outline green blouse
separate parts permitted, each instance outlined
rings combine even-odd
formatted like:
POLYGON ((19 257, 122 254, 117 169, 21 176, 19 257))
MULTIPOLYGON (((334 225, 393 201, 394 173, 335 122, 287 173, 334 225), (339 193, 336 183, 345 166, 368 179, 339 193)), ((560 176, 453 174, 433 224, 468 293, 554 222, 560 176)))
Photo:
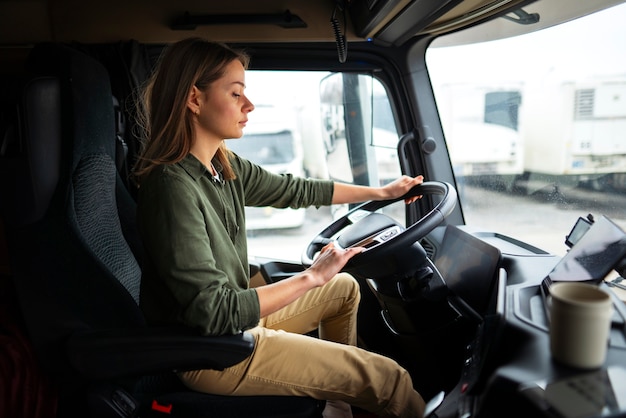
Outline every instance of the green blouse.
POLYGON ((275 175, 246 160, 233 155, 231 162, 237 178, 229 181, 217 181, 201 162, 190 154, 177 164, 157 166, 142 182, 138 198, 138 224, 146 252, 142 278, 141 307, 149 323, 158 325, 181 323, 198 329, 205 335, 232 334, 256 326, 260 318, 259 300, 255 290, 249 288, 249 268, 245 227, 244 206, 266 206, 299 208, 331 204, 333 189, 332 181, 297 178, 288 174, 275 175))

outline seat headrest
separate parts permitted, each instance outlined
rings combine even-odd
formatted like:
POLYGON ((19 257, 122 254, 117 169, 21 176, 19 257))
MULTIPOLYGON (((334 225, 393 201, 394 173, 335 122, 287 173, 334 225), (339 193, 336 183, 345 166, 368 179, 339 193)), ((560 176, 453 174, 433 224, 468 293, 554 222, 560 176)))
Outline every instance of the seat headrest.
POLYGON ((57 77, 60 81, 62 90, 65 94, 62 98, 64 112, 62 116, 65 127, 69 130, 70 135, 75 141, 72 145, 73 153, 72 170, 76 167, 82 155, 103 152, 111 157, 115 162, 115 142, 111 139, 115 137, 115 117, 112 108, 112 92, 108 73, 102 64, 91 57, 77 50, 66 45, 54 43, 43 43, 35 46, 31 52, 27 65, 33 73, 57 77))

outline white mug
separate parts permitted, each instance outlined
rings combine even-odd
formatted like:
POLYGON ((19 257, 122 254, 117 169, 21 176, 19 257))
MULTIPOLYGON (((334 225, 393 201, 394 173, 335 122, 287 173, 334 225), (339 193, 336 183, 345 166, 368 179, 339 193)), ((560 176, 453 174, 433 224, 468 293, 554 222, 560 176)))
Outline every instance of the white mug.
POLYGON ((601 367, 604 363, 606 356, 613 309, 610 295, 606 292, 594 285, 577 282, 556 282, 550 288, 551 299, 550 310, 550 348, 553 359, 560 363, 570 366, 583 369, 592 369, 601 367))

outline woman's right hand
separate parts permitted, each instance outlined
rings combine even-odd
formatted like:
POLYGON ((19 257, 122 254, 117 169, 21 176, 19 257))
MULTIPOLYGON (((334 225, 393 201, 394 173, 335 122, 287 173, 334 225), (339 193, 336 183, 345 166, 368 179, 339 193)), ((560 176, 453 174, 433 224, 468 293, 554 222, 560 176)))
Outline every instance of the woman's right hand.
POLYGON ((323 286, 333 278, 345 265, 351 257, 363 251, 362 247, 349 248, 344 250, 336 247, 332 243, 325 246, 309 268, 300 273, 288 278, 266 285, 255 288, 258 296, 260 308, 260 315, 263 317, 280 309, 297 299, 309 290, 313 288, 323 286))
POLYGON ((364 249, 363 247, 352 247, 345 249, 338 248, 331 242, 322 248, 318 256, 317 256, 308 270, 312 273, 315 281, 315 286, 322 286, 332 279, 345 265, 349 260, 351 258, 357 254, 361 253, 364 249))

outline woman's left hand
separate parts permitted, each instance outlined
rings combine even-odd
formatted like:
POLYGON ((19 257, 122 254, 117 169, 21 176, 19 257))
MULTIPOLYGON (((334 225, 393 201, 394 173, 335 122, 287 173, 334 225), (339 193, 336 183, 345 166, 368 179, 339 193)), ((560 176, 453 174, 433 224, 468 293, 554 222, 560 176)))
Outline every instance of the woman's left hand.
MULTIPOLYGON (((369 200, 388 200, 402 197, 414 187, 424 182, 422 174, 415 177, 405 175, 382 187, 372 187, 339 182, 335 182, 332 200, 331 204, 339 204, 363 202, 369 200)), ((405 203, 409 204, 421 198, 421 196, 416 196, 405 199, 405 203)))
MULTIPOLYGON (((397 198, 402 196, 408 192, 414 187, 418 185, 423 183, 424 179, 422 175, 414 177, 404 175, 385 186, 382 189, 386 199, 392 199, 397 198)), ((421 194, 420 196, 416 196, 405 199, 405 203, 408 204, 412 203, 421 198, 421 194)))

